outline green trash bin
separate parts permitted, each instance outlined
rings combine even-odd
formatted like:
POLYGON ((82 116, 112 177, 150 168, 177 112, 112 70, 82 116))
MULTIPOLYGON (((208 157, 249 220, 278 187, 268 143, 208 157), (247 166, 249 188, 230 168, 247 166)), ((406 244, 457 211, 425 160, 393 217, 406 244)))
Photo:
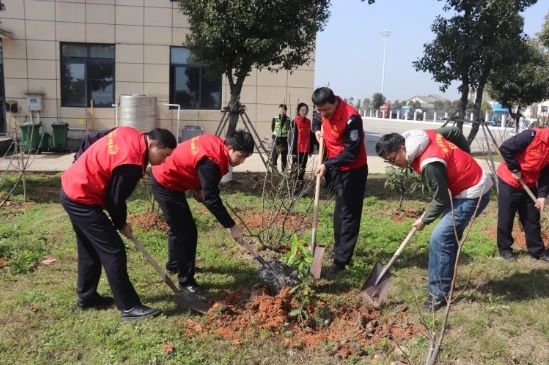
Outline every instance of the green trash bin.
POLYGON ((42 127, 42 123, 35 123, 25 122, 20 124, 21 134, 21 149, 26 153, 30 153, 34 151, 38 151, 41 139, 40 131, 42 127))
POLYGON ((52 136, 52 151, 59 152, 66 152, 68 143, 68 123, 53 123, 52 126, 53 133, 52 136))
POLYGON ((48 133, 44 133, 41 137, 41 142, 39 148, 40 148, 40 152, 48 152, 50 149, 50 143, 51 135, 48 133))

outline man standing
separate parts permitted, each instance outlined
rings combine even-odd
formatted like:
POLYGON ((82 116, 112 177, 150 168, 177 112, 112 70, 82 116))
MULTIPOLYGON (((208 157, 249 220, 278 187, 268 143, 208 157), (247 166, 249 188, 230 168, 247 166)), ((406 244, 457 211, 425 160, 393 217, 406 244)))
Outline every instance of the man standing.
POLYGON ((281 164, 282 172, 285 172, 287 163, 288 149, 288 136, 291 120, 286 114, 287 112, 287 106, 284 104, 279 104, 279 115, 274 117, 273 116, 271 130, 272 128, 273 147, 271 163, 274 170, 277 170, 278 158, 279 154, 281 157, 281 164))
POLYGON ((529 255, 544 262, 549 262, 549 254, 545 247, 541 236, 540 213, 544 207, 547 194, 549 190, 549 128, 539 129, 535 128, 526 130, 504 142, 499 148, 506 163, 500 164, 497 170, 499 185, 498 218, 497 241, 499 253, 506 261, 517 261, 512 249, 513 240, 512 231, 514 217, 517 211, 524 230, 529 255), (537 198, 536 203, 530 198, 520 183, 521 178, 537 198))
POLYGON ((428 274, 429 278, 428 289, 430 294, 423 305, 430 310, 437 310, 446 304, 451 285, 458 248, 458 242, 474 213, 478 215, 485 209, 489 200, 489 191, 493 184, 492 180, 482 169, 470 154, 470 147, 458 128, 441 128, 437 130, 411 130, 401 134, 393 133, 382 136, 376 145, 376 153, 387 162, 403 168, 411 167, 422 176, 433 195, 432 202, 423 216, 415 221, 413 226, 420 230, 441 216, 440 222, 434 229, 430 238, 428 274))
POLYGON ((126 222, 127 215, 126 200, 134 190, 148 164, 157 165, 163 162, 176 146, 176 140, 172 133, 164 129, 155 129, 146 134, 129 127, 118 127, 93 143, 85 151, 61 177, 62 188, 61 201, 70 218, 77 239, 78 249, 78 260, 77 305, 83 309, 106 307, 116 303, 123 320, 135 320, 158 315, 160 311, 141 304, 140 300, 128 277, 125 246, 117 230, 129 238, 133 237, 132 227, 126 222), (101 266, 104 267, 114 298, 101 296, 96 292, 101 273, 101 266), (111 219, 108 218, 103 209, 107 210, 111 219))
POLYGON ((223 226, 229 230, 232 237, 238 242, 242 237, 242 233, 224 206, 220 197, 219 184, 223 175, 229 171, 229 166, 234 167, 244 162, 246 158, 250 156, 254 149, 254 142, 251 134, 244 131, 237 131, 224 141, 219 137, 212 135, 201 135, 179 144, 172 155, 162 165, 153 167, 151 183, 152 191, 162 210, 169 227, 168 240, 169 256, 166 269, 173 273, 178 273, 178 280, 181 288, 192 293, 197 291, 199 287, 194 278, 197 241, 197 228, 185 196, 186 190, 191 190, 196 198, 204 204, 223 226))
POLYGON ((316 88, 311 99, 321 116, 322 130, 314 126, 317 139, 324 138, 327 158, 324 162, 320 161, 316 168, 315 173, 321 176, 330 173, 335 199, 335 207, 333 216, 334 236, 335 243, 332 269, 333 273, 341 271, 350 263, 359 234, 360 222, 368 170, 362 119, 356 109, 335 95, 332 90, 326 87, 316 88))

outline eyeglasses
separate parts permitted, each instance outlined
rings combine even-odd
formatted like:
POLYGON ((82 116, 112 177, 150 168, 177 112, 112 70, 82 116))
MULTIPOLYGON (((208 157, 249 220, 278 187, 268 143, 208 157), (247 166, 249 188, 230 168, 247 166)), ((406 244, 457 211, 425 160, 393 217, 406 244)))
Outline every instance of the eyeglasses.
POLYGON ((395 164, 395 161, 399 153, 402 148, 402 146, 400 146, 400 148, 396 151, 394 153, 390 158, 388 154, 387 157, 388 158, 384 159, 384 162, 392 164, 395 164))

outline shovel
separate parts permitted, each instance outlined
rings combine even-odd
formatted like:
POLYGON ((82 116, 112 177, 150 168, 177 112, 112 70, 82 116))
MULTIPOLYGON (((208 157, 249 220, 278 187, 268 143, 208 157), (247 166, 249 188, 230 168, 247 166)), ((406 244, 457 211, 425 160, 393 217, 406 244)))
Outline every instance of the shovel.
POLYGON ((387 265, 384 266, 377 262, 371 272, 368 278, 362 287, 359 294, 363 297, 375 308, 379 308, 388 291, 392 286, 394 279, 393 275, 389 271, 389 270, 396 260, 398 258, 417 230, 417 227, 413 227, 390 260, 387 265))
POLYGON ((276 295, 283 287, 291 287, 298 283, 297 276, 291 268, 285 264, 279 261, 272 261, 268 262, 244 240, 243 238, 236 240, 241 245, 260 263, 262 267, 259 275, 261 280, 271 295, 276 295))
POLYGON ((210 305, 193 296, 189 293, 179 290, 175 284, 148 252, 140 241, 133 235, 130 239, 138 251, 142 253, 146 260, 157 272, 163 280, 172 290, 174 294, 176 302, 182 305, 190 308, 195 311, 203 314, 207 313, 210 308, 210 305))
MULTIPOLYGON (((310 271, 314 279, 319 279, 321 275, 322 263, 325 247, 319 246, 316 245, 317 235, 318 220, 319 200, 321 180, 321 176, 317 174, 316 179, 315 192, 313 209, 313 213, 312 234, 311 243, 309 247, 313 255, 313 261, 311 265, 310 271)), ((323 160, 324 150, 324 138, 321 138, 319 142, 319 161, 321 164, 323 160)))

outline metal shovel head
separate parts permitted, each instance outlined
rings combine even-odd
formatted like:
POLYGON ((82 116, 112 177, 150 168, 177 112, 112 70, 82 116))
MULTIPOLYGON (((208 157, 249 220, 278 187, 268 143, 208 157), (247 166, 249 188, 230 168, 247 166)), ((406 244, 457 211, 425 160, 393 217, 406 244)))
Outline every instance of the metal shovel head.
POLYGON ((211 307, 209 304, 197 298, 191 294, 187 292, 181 290, 175 293, 174 293, 176 301, 180 304, 184 306, 188 307, 197 312, 204 314, 208 312, 211 307))
POLYGON ((312 275, 315 280, 319 279, 321 275, 323 256, 325 251, 325 247, 319 246, 314 246, 313 259, 313 261, 311 265, 310 271, 312 275))
POLYGON ((379 308, 381 304, 387 293, 392 286, 394 279, 393 275, 389 272, 386 272, 384 276, 380 279, 378 285, 375 284, 379 277, 384 267, 384 266, 379 263, 376 263, 370 274, 368 278, 362 287, 360 291, 360 295, 366 299, 374 308, 379 308))

